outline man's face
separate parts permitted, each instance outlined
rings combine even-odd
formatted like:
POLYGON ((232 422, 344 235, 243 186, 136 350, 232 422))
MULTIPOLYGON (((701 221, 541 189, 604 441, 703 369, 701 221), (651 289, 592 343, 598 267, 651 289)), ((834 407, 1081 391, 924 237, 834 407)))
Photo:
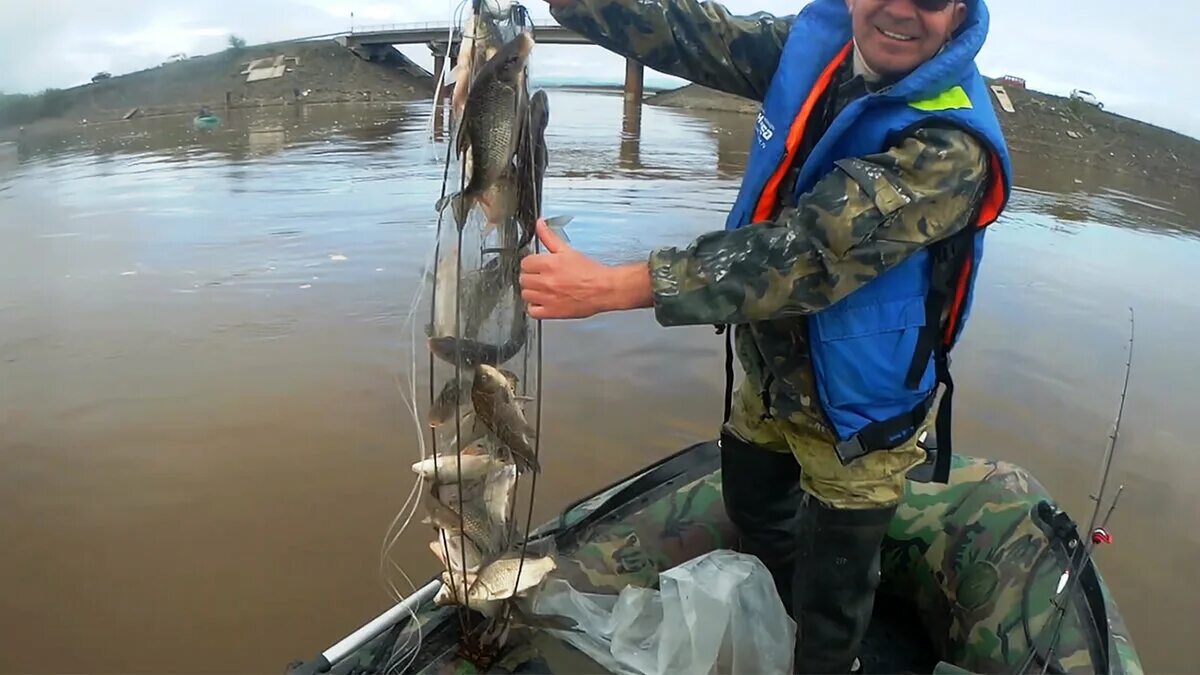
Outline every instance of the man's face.
POLYGON ((853 34, 862 56, 868 66, 883 76, 894 77, 905 75, 936 55, 966 18, 967 8, 961 0, 951 0, 940 9, 936 7, 942 3, 937 0, 846 0, 852 17, 853 34), (934 8, 923 10, 919 5, 934 8))

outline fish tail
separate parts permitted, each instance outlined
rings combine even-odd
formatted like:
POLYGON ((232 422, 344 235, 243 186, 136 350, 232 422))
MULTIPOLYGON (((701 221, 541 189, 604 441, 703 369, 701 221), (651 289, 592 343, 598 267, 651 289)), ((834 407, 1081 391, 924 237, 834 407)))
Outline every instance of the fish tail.
POLYGON ((449 205, 452 214, 459 230, 462 230, 465 225, 470 212, 478 200, 473 196, 460 191, 452 194, 444 196, 437 201, 435 208, 437 212, 441 212, 449 205))
POLYGON ((529 454, 513 450, 512 454, 514 461, 521 472, 527 472, 540 473, 541 469, 540 465, 537 459, 533 454, 529 454))
POLYGON ((570 240, 565 231, 566 226, 572 221, 574 216, 569 215, 545 218, 546 225, 566 242, 570 244, 570 240))

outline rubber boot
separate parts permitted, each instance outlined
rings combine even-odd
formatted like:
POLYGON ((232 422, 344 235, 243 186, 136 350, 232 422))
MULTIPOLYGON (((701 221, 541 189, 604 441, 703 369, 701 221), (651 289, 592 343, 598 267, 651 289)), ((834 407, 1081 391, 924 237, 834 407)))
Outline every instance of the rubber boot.
POLYGON ((799 540, 794 579, 794 603, 798 628, 794 673, 849 673, 856 659, 864 635, 871 619, 875 595, 880 579, 880 546, 897 507, 869 509, 834 509, 805 493, 797 518, 797 535, 799 540))
POLYGON ((758 557, 770 571, 788 614, 794 617, 792 609, 794 565, 797 544, 795 526, 795 518, 803 493, 800 487, 800 466, 791 453, 773 451, 745 441, 723 430, 720 438, 722 474, 722 493, 726 512, 739 534, 737 550, 758 557))

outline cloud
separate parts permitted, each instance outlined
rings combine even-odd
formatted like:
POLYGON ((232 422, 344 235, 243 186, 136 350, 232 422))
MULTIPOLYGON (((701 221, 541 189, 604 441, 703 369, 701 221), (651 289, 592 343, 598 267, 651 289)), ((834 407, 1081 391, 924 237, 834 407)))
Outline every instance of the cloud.
MULTIPOLYGON (((77 0, 0 1, 0 91, 28 91, 81 84, 97 71, 126 72, 156 65, 174 53, 200 54, 221 50, 229 33, 236 33, 254 43, 336 32, 356 25, 434 21, 447 21, 459 2, 436 0, 361 1, 357 0, 110 0, 83 2, 77 0)), ((988 75, 1012 74, 1024 77, 1032 88, 1063 95, 1078 87, 1096 93, 1109 109, 1200 137, 1200 107, 1196 102, 1200 73, 1192 67, 1191 32, 1200 22, 1200 3, 1130 3, 1123 0, 992 0, 992 32, 979 58, 980 67, 988 75)), ((623 75, 621 58, 590 47, 561 47, 539 53, 537 68, 546 78, 579 75, 595 80, 618 81, 623 75)), ((737 14, 763 11, 779 15, 795 13, 808 3, 798 0, 728 0, 725 5, 737 14)), ((535 18, 549 19, 549 10, 541 0, 525 0, 535 18)), ((427 49, 409 45, 404 52, 431 67, 427 49)), ((673 81, 648 74, 648 82, 673 81)))

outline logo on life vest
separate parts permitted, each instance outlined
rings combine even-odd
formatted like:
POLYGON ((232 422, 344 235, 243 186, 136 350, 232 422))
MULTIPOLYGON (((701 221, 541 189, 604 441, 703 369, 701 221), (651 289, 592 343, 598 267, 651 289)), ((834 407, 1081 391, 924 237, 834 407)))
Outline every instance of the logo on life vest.
POLYGON ((760 111, 756 121, 756 128, 759 145, 765 148, 768 142, 772 139, 775 132, 774 127, 769 120, 765 117, 764 113, 760 111))

